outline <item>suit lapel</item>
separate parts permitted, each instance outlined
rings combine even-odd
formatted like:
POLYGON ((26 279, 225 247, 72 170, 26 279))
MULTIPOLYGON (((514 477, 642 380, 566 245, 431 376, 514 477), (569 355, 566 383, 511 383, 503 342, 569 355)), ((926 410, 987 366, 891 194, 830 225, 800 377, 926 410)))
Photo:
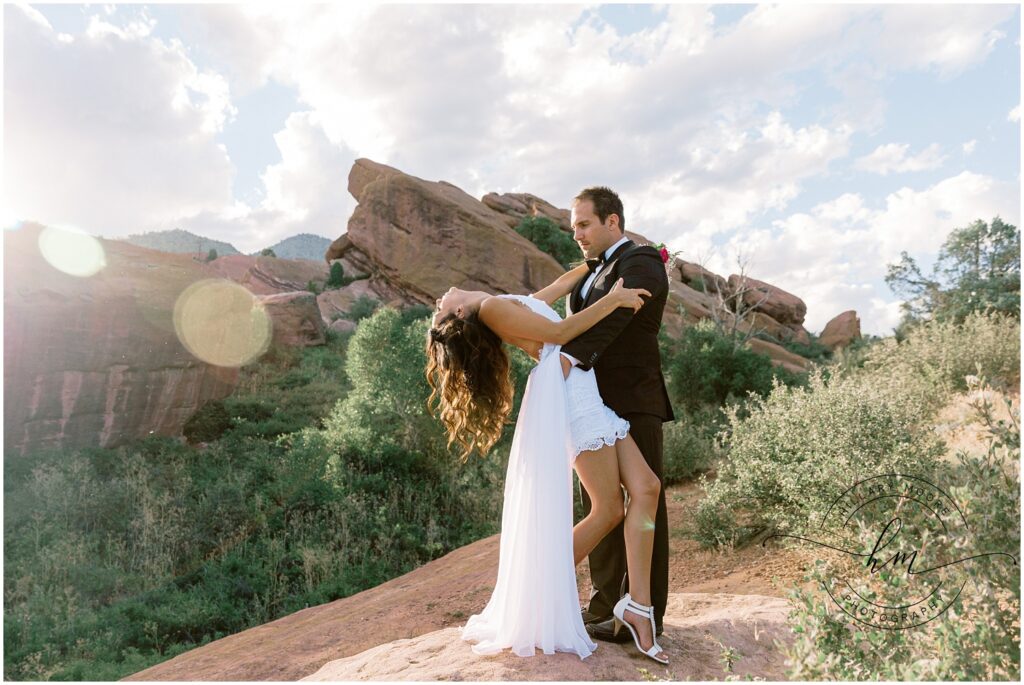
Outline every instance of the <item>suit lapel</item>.
MULTIPOLYGON (((589 305, 593 298, 599 282, 606 278, 608 274, 615 268, 614 261, 618 259, 624 252, 635 244, 632 240, 628 240, 618 247, 607 260, 588 292, 587 296, 582 305, 583 309, 589 305)), ((582 279, 580 284, 585 283, 586 279, 582 279)), ((579 289, 582 290, 582 284, 579 289)))

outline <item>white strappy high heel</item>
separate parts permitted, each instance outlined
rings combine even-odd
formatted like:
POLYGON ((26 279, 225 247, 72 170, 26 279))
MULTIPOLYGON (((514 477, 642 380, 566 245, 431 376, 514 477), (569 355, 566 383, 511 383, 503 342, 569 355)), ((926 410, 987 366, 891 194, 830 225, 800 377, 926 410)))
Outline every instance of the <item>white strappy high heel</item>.
POLYGON ((614 624, 613 636, 617 634, 623 624, 628 628, 638 649, 643 653, 659 663, 667 665, 669 663, 655 637, 656 631, 653 606, 645 606, 634 601, 628 592, 613 606, 614 624), (637 633, 631 624, 623 619, 626 609, 649 619, 653 645, 646 651, 641 647, 637 633), (662 658, 654 656, 662 651, 662 658))

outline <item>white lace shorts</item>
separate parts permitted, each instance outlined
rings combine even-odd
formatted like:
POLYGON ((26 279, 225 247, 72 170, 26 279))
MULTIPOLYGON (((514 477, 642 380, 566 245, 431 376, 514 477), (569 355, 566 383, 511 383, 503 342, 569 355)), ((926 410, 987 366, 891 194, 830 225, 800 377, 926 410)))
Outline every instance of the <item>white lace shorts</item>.
POLYGON ((631 424, 605 405, 600 395, 593 369, 585 371, 574 365, 565 381, 573 448, 572 461, 583 451, 594 450, 606 445, 614 445, 616 441, 626 437, 631 424))

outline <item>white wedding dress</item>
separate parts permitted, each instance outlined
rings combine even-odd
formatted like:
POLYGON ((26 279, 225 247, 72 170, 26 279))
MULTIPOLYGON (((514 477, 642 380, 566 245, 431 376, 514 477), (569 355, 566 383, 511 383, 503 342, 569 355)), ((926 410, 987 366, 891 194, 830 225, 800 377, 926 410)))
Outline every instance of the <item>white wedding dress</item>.
MULTIPOLYGON (((612 444, 626 435, 630 425, 605 406, 599 395, 593 371, 582 371, 575 366, 564 380, 560 362, 559 345, 544 344, 536 367, 530 373, 515 427, 505 480, 497 581, 489 601, 481 613, 471 616, 461 631, 461 639, 479 641, 471 647, 476 654, 497 654, 509 647, 518 656, 534 656, 538 647, 546 654, 573 652, 586 659, 597 647, 585 630, 581 615, 573 553, 573 497, 572 464, 581 449, 595 449, 603 444, 612 444)), ((533 311, 554 321, 561 318, 546 302, 529 296, 501 295, 524 303, 533 311)))

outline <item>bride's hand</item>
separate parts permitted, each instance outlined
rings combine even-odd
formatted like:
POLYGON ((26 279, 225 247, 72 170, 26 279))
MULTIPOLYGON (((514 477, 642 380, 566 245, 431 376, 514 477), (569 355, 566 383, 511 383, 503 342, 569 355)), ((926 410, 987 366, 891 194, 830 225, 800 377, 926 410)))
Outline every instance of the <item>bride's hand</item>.
POLYGON ((631 307, 636 313, 646 302, 639 296, 643 295, 652 296, 648 290, 642 288, 632 289, 623 287, 623 278, 620 277, 616 282, 609 293, 608 297, 613 297, 620 307, 631 307))

